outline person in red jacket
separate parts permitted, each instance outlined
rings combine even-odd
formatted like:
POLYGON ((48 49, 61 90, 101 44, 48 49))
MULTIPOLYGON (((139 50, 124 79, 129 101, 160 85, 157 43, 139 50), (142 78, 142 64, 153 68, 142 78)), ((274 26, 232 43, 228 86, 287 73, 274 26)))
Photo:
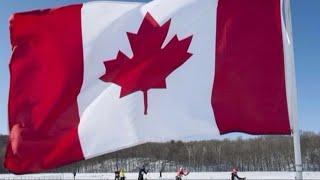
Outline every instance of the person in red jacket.
POLYGON ((244 178, 242 178, 237 175, 238 169, 236 168, 235 167, 232 171, 231 176, 231 180, 246 180, 245 176, 244 178))
POLYGON ((176 179, 177 180, 182 180, 183 175, 184 176, 186 176, 190 173, 187 171, 182 167, 181 166, 177 172, 176 179))

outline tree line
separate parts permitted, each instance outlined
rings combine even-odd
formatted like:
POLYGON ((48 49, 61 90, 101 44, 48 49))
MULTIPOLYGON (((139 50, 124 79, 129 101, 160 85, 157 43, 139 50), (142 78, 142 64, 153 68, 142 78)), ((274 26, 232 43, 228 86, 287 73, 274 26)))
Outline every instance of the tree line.
MULTIPOLYGON (((65 166, 58 169, 52 170, 49 172, 70 172, 74 171, 81 172, 112 172, 119 168, 123 168, 127 171, 136 172, 141 165, 146 165, 151 171, 156 172, 162 171, 167 172, 176 171, 177 167, 183 166, 192 171, 230 171, 233 167, 237 167, 242 171, 294 171, 294 163, 293 142, 291 136, 257 136, 259 137, 246 139, 239 138, 232 140, 228 139, 218 140, 183 142, 179 141, 172 141, 165 143, 148 143, 104 155, 91 159, 82 161, 65 166)), ((301 144, 303 167, 303 171, 320 171, 320 135, 312 132, 304 132, 301 136, 301 144)), ((7 136, 0 136, 0 158, 1 164, 0 169, 0 173, 8 172, 3 168, 2 163, 4 156, 7 136)))

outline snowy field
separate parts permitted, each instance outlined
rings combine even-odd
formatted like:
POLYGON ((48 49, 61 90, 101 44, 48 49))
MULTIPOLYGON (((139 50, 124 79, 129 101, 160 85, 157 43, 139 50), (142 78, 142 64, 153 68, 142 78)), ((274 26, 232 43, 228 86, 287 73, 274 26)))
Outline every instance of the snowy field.
MULTIPOLYGON (((0 174, 0 179, 3 180, 72 180, 74 176, 70 173, 57 173, 53 174, 40 174, 22 175, 4 174, 0 174)), ((294 180, 294 172, 239 172, 239 176, 243 177, 243 176, 247 177, 247 180, 294 180)), ((206 180, 210 179, 215 180, 230 180, 230 172, 192 172, 186 177, 184 177, 184 180, 206 180)), ((80 173, 82 174, 77 174, 76 179, 79 180, 114 180, 114 173, 80 173)), ((168 179, 175 180, 175 173, 163 173, 162 178, 159 178, 159 173, 150 173, 145 177, 149 180, 170 180, 168 179)), ((320 172, 303 172, 304 180, 320 180, 320 172)), ((127 180, 137 179, 137 173, 126 173, 127 180)))

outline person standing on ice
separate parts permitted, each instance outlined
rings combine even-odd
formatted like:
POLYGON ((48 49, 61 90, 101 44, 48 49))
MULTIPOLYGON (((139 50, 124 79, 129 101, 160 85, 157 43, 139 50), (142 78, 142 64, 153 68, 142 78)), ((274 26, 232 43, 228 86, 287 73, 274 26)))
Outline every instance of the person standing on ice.
POLYGON ((115 180, 120 180, 120 172, 117 167, 117 170, 115 172, 115 180))
POLYGON ((160 170, 159 173, 159 178, 162 178, 162 172, 163 172, 165 167, 164 164, 163 162, 160 170))
POLYGON ((147 174, 148 172, 149 171, 145 169, 145 165, 143 165, 142 168, 139 169, 139 171, 138 180, 143 180, 144 178, 143 179, 143 174, 147 174))
POLYGON ((182 180, 183 175, 184 176, 186 176, 190 173, 187 171, 182 167, 181 166, 177 172, 176 179, 177 180, 182 180))
POLYGON ((120 170, 120 180, 125 180, 125 171, 122 167, 120 170))
POLYGON ((73 179, 75 180, 76 176, 76 171, 73 171, 73 176, 74 178, 73 179))
POLYGON ((238 169, 234 168, 232 171, 231 176, 231 180, 246 180, 246 178, 244 178, 246 177, 242 178, 237 175, 238 169))

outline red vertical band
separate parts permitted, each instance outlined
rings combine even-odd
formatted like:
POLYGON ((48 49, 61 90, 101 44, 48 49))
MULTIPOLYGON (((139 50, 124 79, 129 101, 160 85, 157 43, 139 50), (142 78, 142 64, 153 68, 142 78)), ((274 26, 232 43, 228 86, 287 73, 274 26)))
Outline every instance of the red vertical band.
POLYGON ((229 0, 220 0, 218 6, 217 22, 215 76, 213 88, 212 104, 217 124, 219 129, 222 134, 230 132, 244 132, 252 134, 290 134, 290 129, 286 97, 285 77, 284 66, 284 57, 281 24, 281 9, 279 0, 243 0, 239 1, 229 0))
POLYGON ((37 172, 41 170, 52 168, 75 161, 83 159, 82 153, 77 131, 79 120, 77 97, 80 91, 83 79, 83 60, 81 26, 81 5, 76 5, 50 10, 35 11, 24 13, 19 13, 13 16, 10 22, 11 43, 13 50, 10 66, 10 74, 11 72, 9 103, 9 120, 10 136, 6 154, 5 166, 10 172, 18 173, 37 172))

